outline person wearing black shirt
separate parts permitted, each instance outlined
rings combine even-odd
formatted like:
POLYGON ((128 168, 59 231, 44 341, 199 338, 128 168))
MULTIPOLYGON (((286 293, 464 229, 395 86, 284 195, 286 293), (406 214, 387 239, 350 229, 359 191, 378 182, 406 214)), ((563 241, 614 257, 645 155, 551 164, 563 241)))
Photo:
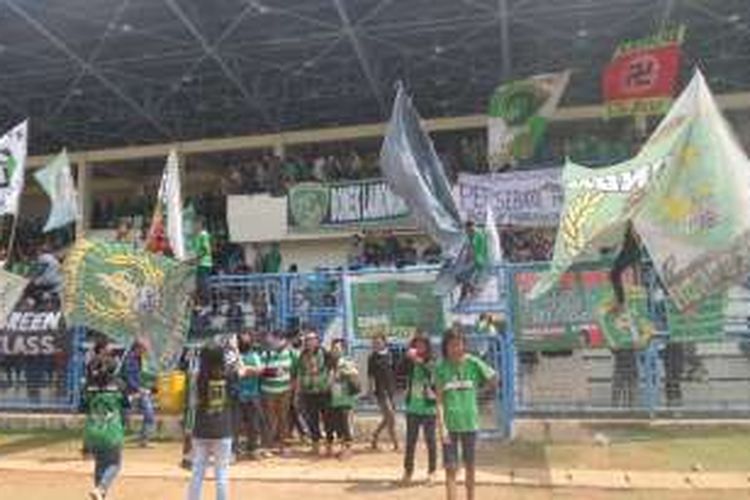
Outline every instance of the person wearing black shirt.
POLYGON ((382 418, 372 437, 371 445, 374 450, 378 449, 378 442, 381 433, 387 429, 392 442, 394 451, 399 449, 395 428, 395 413, 394 398, 396 387, 395 375, 392 364, 391 356, 387 344, 385 335, 381 333, 374 337, 372 351, 368 359, 368 376, 379 406, 382 418))
POLYGON ((631 222, 628 222, 625 232, 624 241, 620 251, 615 260, 610 275, 610 281, 612 285, 616 301, 614 308, 614 312, 619 313, 623 308, 625 301, 624 286, 623 288, 622 277, 624 273, 628 268, 637 266, 641 258, 641 251, 637 236, 631 222))

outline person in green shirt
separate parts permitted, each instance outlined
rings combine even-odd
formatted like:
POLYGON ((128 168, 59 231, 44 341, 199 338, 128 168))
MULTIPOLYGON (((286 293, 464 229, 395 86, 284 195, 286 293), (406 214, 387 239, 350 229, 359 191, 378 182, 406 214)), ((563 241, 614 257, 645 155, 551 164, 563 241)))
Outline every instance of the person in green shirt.
POLYGON ((337 339, 332 342, 330 350, 328 363, 329 373, 329 382, 331 389, 330 405, 326 421, 327 455, 333 455, 333 446, 336 437, 341 443, 341 448, 337 456, 343 460, 349 457, 352 440, 352 434, 350 424, 350 414, 356 403, 357 396, 361 389, 358 370, 354 362, 345 357, 346 346, 344 339, 337 339))
POLYGON ((281 268, 282 258, 280 251, 280 247, 278 242, 272 243, 268 252, 263 256, 262 261, 262 268, 264 273, 279 273, 281 268))
POLYGON ((465 225, 466 236, 468 241, 465 250, 462 254, 462 270, 457 277, 461 287, 461 301, 476 294, 477 290, 477 286, 483 275, 487 272, 489 265, 489 259, 487 237, 485 232, 476 228, 475 224, 472 220, 468 220, 465 225))
POLYGON ((264 368, 260 385, 264 412, 269 425, 269 444, 278 447, 280 455, 286 456, 287 452, 289 429, 289 420, 292 390, 292 374, 294 370, 295 358, 286 341, 279 332, 274 332, 267 340, 267 349, 261 354, 261 361, 264 368))
POLYGON ((331 398, 328 373, 327 359, 328 355, 320 344, 320 339, 316 332, 312 331, 305 334, 303 341, 303 348, 296 366, 295 380, 303 412, 312 443, 312 452, 316 457, 320 452, 319 445, 321 437, 321 420, 325 419, 331 398))
POLYGON ((465 482, 468 500, 474 500, 475 482, 475 456, 476 438, 479 427, 478 393, 482 388, 496 386, 497 378, 495 371, 480 359, 465 352, 465 339, 460 331, 452 329, 445 334, 442 343, 443 359, 436 368, 437 423, 443 447, 443 459, 446 472, 446 491, 448 500, 455 500, 457 493, 458 448, 460 443, 462 456, 465 467, 465 482))
POLYGON ((429 338, 418 333, 410 342, 406 355, 407 371, 407 387, 405 400, 406 408, 406 444, 405 448, 403 485, 411 482, 414 469, 414 454, 421 427, 428 452, 428 483, 433 483, 437 460, 436 431, 436 398, 434 380, 435 363, 433 357, 429 338))
POLYGON ((199 218, 196 224, 196 235, 193 240, 194 253, 197 264, 197 278, 198 292, 201 297, 206 297, 208 289, 208 279, 213 269, 213 257, 212 238, 205 226, 205 221, 199 218))

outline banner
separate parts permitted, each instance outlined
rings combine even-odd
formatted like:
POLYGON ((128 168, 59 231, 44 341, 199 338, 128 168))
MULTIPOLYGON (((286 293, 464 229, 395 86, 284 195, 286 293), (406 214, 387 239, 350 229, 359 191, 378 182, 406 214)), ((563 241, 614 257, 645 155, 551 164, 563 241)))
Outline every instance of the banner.
POLYGON ((66 150, 64 150, 43 168, 38 170, 34 174, 35 178, 50 199, 51 208, 43 232, 51 231, 76 221, 78 217, 78 211, 77 196, 68 156, 66 150))
MULTIPOLYGON (((609 277, 609 265, 587 270, 572 270, 565 273, 551 291, 537 300, 529 301, 527 293, 544 274, 541 269, 520 272, 514 275, 511 298, 514 305, 514 331, 521 350, 558 351, 587 347, 591 348, 604 347, 612 349, 644 347, 657 331, 649 313, 647 289, 635 283, 632 271, 626 271, 623 276, 626 305, 619 314, 612 313, 615 297, 609 277)), ((709 298, 688 311, 682 312, 667 300, 666 310, 669 332, 669 342, 700 342, 721 340, 724 335, 726 295, 720 294, 709 298)))
POLYGON ((396 195, 383 180, 366 180, 325 184, 315 183, 304 183, 293 186, 288 193, 288 224, 291 229, 311 230, 370 224, 374 225, 403 223, 408 220, 409 210, 403 200, 396 195))
POLYGON ((562 169, 556 168, 528 171, 516 171, 508 173, 489 174, 483 175, 459 174, 458 183, 455 189, 460 211, 468 219, 481 222, 486 216, 486 207, 491 206, 497 225, 507 225, 537 227, 542 226, 557 226, 563 204, 562 169))
POLYGON ((351 277, 352 328, 354 337, 359 339, 370 338, 379 333, 383 333, 389 337, 410 338, 418 329, 430 335, 441 335, 445 328, 445 318, 444 303, 441 297, 436 295, 434 289, 434 275, 425 273, 401 274, 384 273, 351 277))
POLYGON ((8 316, 6 324, 0 331, 0 355, 11 356, 48 356, 67 350, 70 343, 61 311, 26 312, 14 311, 8 316))
POLYGON ((618 47, 603 76, 603 92, 608 116, 645 115, 664 114, 669 108, 679 73, 681 51, 680 46, 684 37, 685 28, 682 26, 642 40, 625 42, 618 47))
POLYGON ((750 162, 721 113, 702 75, 697 73, 658 128, 645 148, 650 148, 654 139, 667 134, 681 122, 688 121, 689 127, 681 143, 670 152, 669 162, 661 180, 645 192, 634 219, 634 227, 641 237, 672 300, 682 310, 727 289, 734 283, 741 283, 750 270, 750 162))
POLYGON ((546 121, 555 111, 570 79, 570 71, 565 72, 533 76, 527 79, 504 84, 496 88, 491 98, 488 113, 488 162, 492 171, 515 164, 516 160, 532 158, 546 132, 546 121))
POLYGON ((18 205, 24 182, 24 172, 27 154, 28 120, 16 126, 0 138, 0 215, 9 214, 16 215, 18 211, 18 205))
POLYGON ((69 325, 84 326, 107 335, 117 341, 127 344, 137 337, 144 339, 149 347, 150 361, 153 367, 165 368, 173 364, 179 356, 188 327, 189 319, 188 301, 194 285, 194 268, 157 254, 136 250, 130 245, 79 240, 66 257, 64 268, 65 279, 64 314, 69 325))

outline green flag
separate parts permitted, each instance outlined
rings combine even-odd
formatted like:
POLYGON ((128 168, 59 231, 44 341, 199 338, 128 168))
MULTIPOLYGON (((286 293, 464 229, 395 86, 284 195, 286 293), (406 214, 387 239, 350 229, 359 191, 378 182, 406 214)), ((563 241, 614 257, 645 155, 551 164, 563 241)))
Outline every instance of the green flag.
POLYGON ((66 150, 64 150, 43 168, 34 173, 35 178, 50 199, 51 207, 47 221, 42 232, 47 232, 64 226, 75 221, 78 213, 76 192, 68 156, 66 150))
POLYGON ((194 285, 194 268, 160 255, 133 249, 131 245, 79 240, 67 256, 64 269, 65 279, 64 312, 68 325, 82 325, 105 334, 119 342, 129 343, 136 337, 143 339, 149 347, 150 361, 153 368, 164 368, 173 365, 180 353, 188 327, 189 319, 188 301, 194 285))
POLYGON ((4 328, 6 324, 8 314, 12 311, 24 292, 29 280, 19 275, 0 269, 0 328, 4 328))

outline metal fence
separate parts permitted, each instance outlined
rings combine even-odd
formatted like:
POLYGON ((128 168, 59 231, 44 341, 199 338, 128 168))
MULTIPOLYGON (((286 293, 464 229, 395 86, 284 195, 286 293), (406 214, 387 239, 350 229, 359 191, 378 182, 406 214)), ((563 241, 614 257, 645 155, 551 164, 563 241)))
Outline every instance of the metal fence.
POLYGON ((11 353, 7 351, 0 355, 0 410, 23 411, 67 411, 78 407, 81 389, 84 361, 84 353, 83 344, 86 334, 79 328, 67 330, 67 337, 64 347, 52 353, 11 353))
MULTIPOLYGON (((470 349, 496 367, 501 382, 496 392, 482 396, 483 430, 510 435, 514 417, 553 417, 703 417, 750 416, 750 290, 742 286, 730 291, 722 314, 723 333, 719 338, 697 342, 671 340, 669 318, 664 309, 664 295, 651 275, 643 276, 648 294, 649 314, 658 331, 646 344, 635 348, 582 345, 550 350, 529 348, 518 326, 524 315, 540 312, 521 308, 514 300, 514 283, 540 266, 511 264, 496 268, 490 294, 460 305, 453 296, 444 302, 446 325, 458 321, 468 325, 470 349), (493 338, 476 334, 470 326, 482 311, 502 316, 505 330, 493 338)), ((191 335, 194 340, 216 333, 238 332, 244 329, 283 330, 312 327, 330 337, 345 337, 365 374, 369 343, 355 328, 358 311, 352 302, 353 286, 369 274, 402 279, 406 274, 423 273, 427 282, 435 276, 435 266, 415 269, 380 269, 373 271, 303 273, 230 276, 217 276, 210 279, 209 292, 194 308, 191 335)), ((19 364, 7 357, 0 358, 0 409, 70 409, 77 405, 83 366, 82 331, 71 331, 73 349, 60 370, 50 371, 42 359, 19 364)), ((582 311, 575 311, 575 318, 591 318, 592 299, 579 297, 582 311)), ((402 355, 406 339, 393 339, 394 358, 402 355)), ((414 304, 400 312, 409 318, 418 315, 421 310, 414 304)), ((440 331, 428 331, 438 347, 440 331)))

